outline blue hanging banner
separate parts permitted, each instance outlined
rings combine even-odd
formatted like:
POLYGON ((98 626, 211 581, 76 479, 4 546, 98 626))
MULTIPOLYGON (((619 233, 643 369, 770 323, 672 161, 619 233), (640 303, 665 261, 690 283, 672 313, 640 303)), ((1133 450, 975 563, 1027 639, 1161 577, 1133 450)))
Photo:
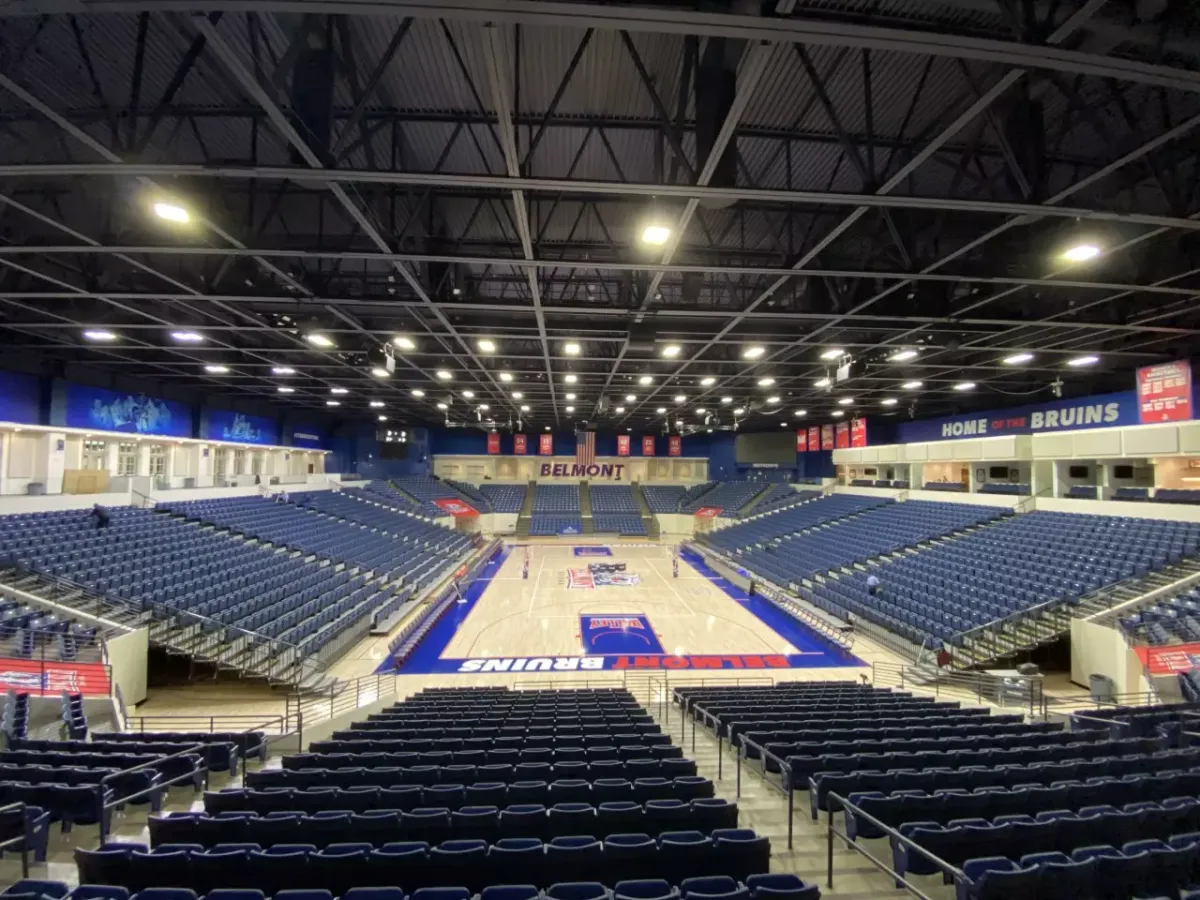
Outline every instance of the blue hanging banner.
POLYGON ((19 373, 0 371, 0 421, 27 424, 39 424, 39 382, 35 376, 19 373))
POLYGON ((315 449, 324 449, 326 445, 326 440, 320 429, 316 426, 304 424, 297 424, 292 427, 291 436, 291 445, 298 448, 315 449))
POLYGON ((267 418, 221 410, 208 410, 203 437, 207 439, 242 443, 279 445, 278 428, 276 421, 267 418))
POLYGON ((76 428, 90 428, 107 431, 187 438, 192 436, 190 407, 180 402, 151 397, 141 393, 129 393, 76 384, 66 384, 66 426, 76 428))

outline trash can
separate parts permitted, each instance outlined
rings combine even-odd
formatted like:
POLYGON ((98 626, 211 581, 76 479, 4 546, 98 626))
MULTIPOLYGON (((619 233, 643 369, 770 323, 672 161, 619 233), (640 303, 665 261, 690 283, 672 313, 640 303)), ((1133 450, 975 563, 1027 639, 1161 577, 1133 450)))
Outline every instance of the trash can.
POLYGON ((1110 677, 1099 674, 1091 674, 1089 677, 1090 698, 1095 701, 1104 701, 1111 702, 1114 698, 1115 694, 1113 681, 1110 677))

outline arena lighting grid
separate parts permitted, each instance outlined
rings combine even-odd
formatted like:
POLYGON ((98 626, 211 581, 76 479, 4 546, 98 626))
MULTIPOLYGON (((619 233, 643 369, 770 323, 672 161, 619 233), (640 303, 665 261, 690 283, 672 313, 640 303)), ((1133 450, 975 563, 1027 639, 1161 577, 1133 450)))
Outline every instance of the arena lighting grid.
MULTIPOLYGON (((22 183, 33 173, 22 160, 60 157, 59 144, 99 155, 59 185, 67 202, 10 208, 40 255, 28 262, 27 293, 70 292, 78 321, 0 319, 0 329, 24 352, 128 373, 210 386, 214 374, 239 393, 270 395, 290 405, 321 405, 320 391, 284 391, 259 373, 328 380, 382 379, 365 355, 387 341, 406 359, 389 378, 389 395, 409 413, 428 415, 429 373, 446 364, 497 412, 519 409, 496 390, 497 382, 521 384, 533 417, 565 428, 562 374, 567 356, 584 392, 571 405, 608 428, 645 427, 678 389, 715 405, 700 378, 713 371, 732 403, 755 404, 752 387, 767 366, 786 402, 808 405, 815 420, 829 413, 829 396, 812 384, 843 357, 883 361, 847 384, 866 409, 919 382, 918 415, 996 406, 997 396, 1045 391, 1061 372, 1068 392, 1129 389, 1132 368, 1162 359, 1154 328, 1181 325, 1189 304, 1172 277, 1188 268, 1178 254, 1156 261, 1160 284, 1105 284, 1094 268, 1117 256, 1135 272, 1140 258, 1196 224, 1166 216, 1144 184, 1169 183, 1195 125, 1186 73, 1145 60, 1144 47, 1157 46, 1163 22, 1128 23, 1103 4, 1061 10, 1043 47, 1016 43, 1002 15, 972 23, 969 41, 945 41, 934 57, 912 32, 931 27, 952 36, 963 29, 949 7, 929 5, 867 28, 851 2, 824 7, 858 64, 829 68, 820 31, 804 15, 707 17, 675 10, 658 55, 647 58, 640 35, 661 27, 622 9, 540 5, 539 15, 572 14, 559 33, 574 62, 521 86, 522 113, 545 129, 518 147, 511 128, 497 127, 506 173, 470 176, 432 162, 466 152, 474 110, 457 98, 484 97, 491 117, 512 123, 516 94, 513 38, 496 40, 483 22, 463 20, 451 34, 351 14, 344 23, 348 53, 336 87, 362 86, 363 99, 344 110, 338 136, 319 153, 305 142, 312 129, 271 124, 303 119, 281 93, 252 85, 256 64, 226 23, 188 19, 197 51, 160 41, 171 21, 152 5, 140 30, 135 9, 104 20, 138 35, 127 56, 165 58, 168 72, 136 68, 135 89, 107 99, 119 121, 140 122, 135 98, 161 97, 198 62, 223 95, 251 101, 214 106, 193 130, 183 104, 159 104, 152 121, 120 143, 79 131, 72 120, 97 112, 86 61, 106 49, 86 26, 80 40, 45 46, 0 84, 37 129, 18 127, 5 176, 22 183), (738 67, 734 103, 717 109, 683 97, 687 130, 709 127, 718 140, 704 165, 687 146, 673 146, 675 101, 655 89, 665 59, 684 70, 684 39, 735 33, 754 36, 738 67), (1047 89, 1064 105, 1063 138, 1040 173, 1023 172, 990 137, 970 148, 971 128, 1020 104, 1022 71, 1059 72, 1047 89), (492 216, 458 209, 463 251, 448 250, 438 226, 409 211, 403 261, 367 258, 396 250, 362 201, 388 181, 407 191, 418 178, 431 206, 449 209, 466 187, 506 226, 497 237, 492 216), (871 137, 904 150, 884 181, 871 176, 880 160, 859 159, 876 190, 829 191, 819 173, 784 172, 780 151, 814 155, 834 140, 867 147, 871 137), (190 197, 173 189, 179 160, 204 160, 213 145, 229 158, 251 158, 249 118, 274 131, 307 171, 207 167, 190 197), (286 216, 265 216, 244 250, 224 238, 235 226, 224 211, 249 176, 275 191, 286 216), (80 284, 54 285, 52 267, 78 248, 80 234, 99 272, 126 292, 130 318, 114 324, 110 299, 80 284), (735 175, 739 228, 713 229, 711 221, 730 198, 717 162, 737 135, 763 143, 763 160, 743 160, 735 175), (438 62, 425 94, 398 105, 397 53, 435 60, 482 56, 479 73, 438 62), (162 327, 180 301, 201 309, 232 305, 270 325, 254 341, 196 318, 162 327), (836 134, 776 128, 773 116, 803 91, 836 134), (1082 98, 1111 88, 1131 111, 1095 141, 1082 98), (434 147, 423 169, 387 172, 386 142, 397 131, 434 147), (579 116, 555 103, 584 77, 605 79, 614 99, 579 116), (618 420, 595 416, 601 391, 615 395, 650 363, 654 380, 618 420), (836 276, 815 274, 817 251, 802 248, 795 272, 778 266, 781 203, 788 232, 805 235, 836 276), (127 159, 160 159, 131 205, 106 168, 127 159), (1124 291, 1164 303, 1155 323, 1126 322, 1103 309, 1124 291), (137 273, 125 272, 121 248, 96 231, 112 208, 116 233, 145 234, 137 273), (351 260, 328 250, 337 215, 354 220, 363 240, 351 260), (659 331, 646 350, 631 349, 623 321, 632 307, 659 331), (956 87, 969 94, 965 66, 989 67, 980 93, 963 109, 940 96, 956 87), (318 297, 332 301, 320 322, 290 319, 279 307, 318 297), (585 132, 596 145, 573 166, 557 150, 569 136, 578 146, 585 132), (667 134, 664 163, 624 148, 667 134), (555 212, 543 200, 565 191, 598 201, 555 212), (1063 187, 1051 204, 1031 205, 1031 179, 1063 187), (1104 54, 1061 51, 1092 35, 1108 35, 1104 54), (1049 324, 1070 308, 1073 324, 1090 325, 1084 341, 1049 324), (1148 86, 1159 92, 1162 116, 1128 99, 1148 86), (935 309, 948 290, 961 299, 950 324, 935 309), (1034 360, 995 363, 1022 353, 1014 337, 1039 349, 1034 360), (629 122, 626 108, 636 98, 655 113, 629 122), (588 239, 570 232, 577 212, 587 218, 588 239), (294 257, 284 250, 296 232, 308 235, 294 257), (1002 171, 982 190, 974 171, 1002 171), (922 182, 917 197, 902 196, 910 177, 922 182), (969 148, 981 164, 954 169, 969 148), (1031 245, 1047 248, 1040 260, 1016 251, 1031 245), (420 309, 428 328, 414 329, 411 311, 420 309), (200 336, 202 341, 173 339, 172 328, 200 336), (953 391, 958 379, 970 379, 975 391, 953 391), (335 204, 336 216, 319 216, 321 202, 335 204), (732 290, 747 294, 729 315, 732 290), (852 305, 836 295, 857 289, 852 305), (979 281, 952 279, 968 269, 979 281)), ((488 22, 523 25, 532 41, 545 26, 496 0, 486 4, 488 22)), ((366 412, 361 384, 343 403, 348 416, 366 412)), ((28 18, 4 17, 4 29, 27 39, 28 18)), ((49 297, 22 301, 36 310, 55 306, 49 297)), ((1175 53, 1191 38, 1174 30, 1175 53)))

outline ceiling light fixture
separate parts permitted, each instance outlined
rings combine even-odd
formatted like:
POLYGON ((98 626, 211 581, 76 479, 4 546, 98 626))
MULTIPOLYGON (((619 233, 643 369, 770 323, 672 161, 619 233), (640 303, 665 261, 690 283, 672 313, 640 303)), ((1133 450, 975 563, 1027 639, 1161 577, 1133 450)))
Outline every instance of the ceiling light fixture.
POLYGON ((577 356, 581 354, 581 344, 574 342, 569 342, 564 345, 563 350, 566 355, 577 356))
POLYGON ((508 383, 512 382, 513 377, 510 373, 506 372, 499 372, 499 378, 501 382, 508 383))
POLYGON ((660 407, 656 409, 656 414, 661 415, 666 413, 667 409, 664 407, 660 407))
POLYGON ((830 414, 835 417, 843 417, 845 414, 843 410, 835 410, 830 414))
POLYGON ((479 410, 484 412, 489 411, 490 407, 488 404, 480 404, 478 408, 479 410))
POLYGON ((564 398, 568 401, 572 401, 576 399, 576 393, 566 393, 564 398))
POLYGON ((1062 258, 1069 262, 1084 262, 1098 257, 1102 252, 1100 247, 1094 244, 1082 243, 1069 248, 1062 253, 1062 258))
POLYGON ((187 209, 177 204, 165 201, 158 201, 153 204, 153 211, 160 218, 178 224, 187 224, 190 220, 190 216, 187 209))
POLYGON ((968 391, 973 390, 977 385, 973 382, 961 382, 954 385, 953 388, 956 391, 968 391))
POLYGON ((312 333, 306 336, 306 340, 313 346, 323 349, 328 349, 334 347, 334 342, 326 335, 319 333, 312 333))
POLYGON ((742 353, 742 357, 745 359, 757 359, 763 356, 765 352, 765 348, 759 345, 756 345, 745 348, 742 353))
POLYGON ((667 225, 659 223, 653 223, 645 226, 642 233, 642 241, 649 245, 660 246, 666 243, 669 239, 671 235, 671 229, 667 225))
POLYGON ((568 374, 564 376, 564 382, 568 384, 573 384, 577 383, 577 376, 573 374, 568 374))
POLYGON ((918 351, 910 348, 897 351, 893 353, 889 356, 889 360, 896 362, 901 362, 910 360, 916 358, 918 355, 918 351))
POLYGON ((521 406, 520 407, 520 411, 523 412, 529 412, 531 408, 527 405, 523 405, 521 406))
POLYGON ((883 406, 894 406, 898 404, 898 400, 894 398, 886 398, 881 401, 883 406))
POLYGON ((444 411, 448 409, 448 404, 442 402, 437 403, 437 408, 444 411))
POLYGON ((773 395, 768 397, 765 402, 772 405, 780 403, 781 398, 777 395, 773 395))
POLYGON ((701 407, 696 409, 696 413, 699 415, 703 415, 707 412, 706 408, 701 407))
POLYGON ((568 413, 572 413, 576 410, 574 406, 567 406, 564 410, 568 413))
POLYGON ((729 396, 724 396, 720 398, 720 403, 723 405, 727 405, 733 402, 733 398, 729 396))
POLYGON ((388 378, 392 375, 385 367, 373 367, 371 371, 372 375, 378 378, 388 378))
MULTIPOLYGON (((523 392, 512 392, 511 396, 515 400, 519 400, 523 399, 523 392)), ((573 399, 570 395, 567 399, 573 399)))
POLYGON ((1032 353, 1022 352, 1021 353, 1013 354, 1002 359, 1002 362, 1007 365, 1019 365, 1031 361, 1034 357, 1032 353))
POLYGON ((386 404, 382 401, 378 400, 373 400, 368 403, 371 408, 383 408, 386 404))
POLYGON ((348 389, 343 387, 332 387, 330 393, 337 395, 345 395, 349 393, 348 389))
POLYGON ((295 374, 295 368, 284 366, 277 366, 272 368, 272 374, 279 376, 290 375, 295 374))
POLYGON ((229 368, 227 366, 218 364, 211 364, 204 367, 206 372, 213 374, 225 374, 229 372, 229 368))
POLYGON ((826 388, 830 387, 831 383, 831 379, 827 378, 822 378, 814 382, 814 387, 819 388, 826 388))
POLYGON ((1096 364, 1099 360, 1099 357, 1094 355, 1079 356, 1067 361, 1067 365, 1073 367, 1084 367, 1096 364))
POLYGON ((676 404, 681 404, 686 402, 686 395, 676 395, 673 399, 676 404))
POLYGON ((918 390, 923 386, 923 382, 919 381, 910 381, 903 383, 902 388, 906 390, 918 390))
POLYGON ((410 392, 412 396, 419 399, 425 397, 425 392, 420 389, 414 389, 410 392))
POLYGON ((800 418, 801 417, 805 417, 807 414, 807 410, 799 409, 794 412, 794 417, 800 418))
POLYGON ((340 401, 334 400, 326 400, 326 407, 336 407, 341 406, 340 401))
POLYGON ((758 386, 764 388, 769 387, 775 384, 775 379, 770 377, 765 377, 758 380, 757 383, 758 386))
POLYGON ((173 331, 170 336, 176 341, 182 343, 200 343, 204 341, 204 336, 198 332, 192 331, 173 331))
POLYGON ((614 410, 616 414, 622 414, 626 411, 624 406, 617 406, 614 410))
POLYGON ((663 347, 661 351, 661 355, 666 358, 673 358, 678 356, 681 351, 680 345, 674 344, 668 344, 663 347))
POLYGON ((715 377, 710 376, 706 376, 699 382, 702 387, 709 387, 713 385, 716 381, 715 377))
POLYGON ((284 386, 280 386, 276 389, 278 393, 286 394, 290 394, 295 392, 295 388, 284 386))
POLYGON ((733 410, 734 415, 740 415, 744 414, 745 410, 743 407, 738 407, 733 410))
POLYGON ((84 331, 83 336, 89 340, 99 342, 110 342, 117 340, 117 335, 111 331, 100 329, 91 329, 84 331))
POLYGON ((821 359, 830 360, 837 359, 846 353, 842 348, 831 348, 819 354, 821 359))
POLYGON ((379 415, 376 419, 380 422, 386 422, 389 418, 385 415, 379 415))
POLYGON ((496 346, 495 342, 489 339, 482 339, 477 341, 477 348, 484 353, 494 353, 496 350, 496 346))
POLYGON ((838 404, 844 406, 848 406, 854 404, 854 398, 850 397, 843 397, 838 399, 838 404))
POLYGON ((630 403, 634 403, 637 399, 636 395, 632 394, 625 395, 626 402, 630 403))
POLYGON ((436 377, 440 380, 445 381, 452 380, 453 374, 449 371, 444 369, 440 369, 436 371, 436 377))
POLYGON ((416 347, 415 343, 408 336, 396 336, 393 340, 394 345, 405 350, 414 350, 416 347))
POLYGON ((650 386, 653 382, 653 378, 648 375, 644 375, 639 378, 639 384, 643 386, 650 386))
POLYGON ((466 399, 473 399, 475 395, 473 391, 469 390, 464 390, 461 395, 466 399))

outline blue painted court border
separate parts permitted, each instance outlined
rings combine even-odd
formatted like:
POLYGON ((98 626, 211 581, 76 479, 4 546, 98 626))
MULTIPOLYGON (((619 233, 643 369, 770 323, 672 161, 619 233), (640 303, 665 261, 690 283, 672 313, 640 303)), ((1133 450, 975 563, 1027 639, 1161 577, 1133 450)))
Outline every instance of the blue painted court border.
POLYGON ((397 668, 390 654, 374 672, 389 674, 426 674, 436 671, 440 655, 476 604, 482 597, 496 574, 515 548, 506 546, 488 561, 470 584, 462 593, 465 603, 456 603, 434 626, 401 667, 397 668))
POLYGON ((793 661, 791 668, 808 668, 866 666, 866 663, 791 616, 764 598, 747 593, 712 570, 698 553, 689 549, 682 549, 680 557, 713 584, 744 607, 802 654, 821 654, 811 656, 789 657, 789 660, 802 660, 799 664, 793 661))

